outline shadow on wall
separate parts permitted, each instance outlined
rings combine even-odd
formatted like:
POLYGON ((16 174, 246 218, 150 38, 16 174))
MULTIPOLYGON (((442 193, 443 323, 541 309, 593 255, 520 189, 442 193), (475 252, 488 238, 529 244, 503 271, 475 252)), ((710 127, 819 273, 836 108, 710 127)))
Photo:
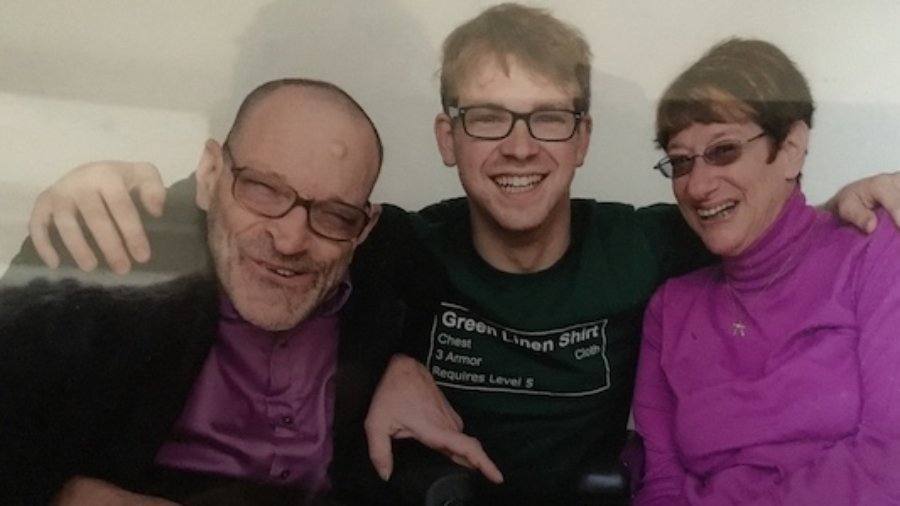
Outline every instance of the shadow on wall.
POLYGON ((431 127, 434 114, 439 111, 438 83, 434 78, 438 63, 437 53, 413 16, 403 7, 391 1, 363 2, 355 0, 280 0, 262 7, 249 27, 236 41, 239 52, 234 68, 232 92, 229 104, 219 104, 210 114, 212 135, 224 137, 239 102, 253 87, 266 80, 287 76, 301 76, 333 81, 354 96, 369 113, 380 130, 386 150, 384 171, 379 186, 379 200, 396 201, 407 206, 417 205, 432 200, 426 196, 415 198, 422 190, 433 186, 428 179, 434 172, 418 167, 424 163, 439 164, 431 127))
POLYGON ((585 166, 579 169, 573 190, 573 195, 607 201, 617 201, 640 204, 671 200, 668 185, 659 184, 650 167, 660 155, 653 142, 654 103, 649 100, 640 86, 633 81, 621 77, 595 71, 592 76, 593 84, 592 105, 593 129, 591 146, 585 166))
POLYGON ((436 66, 428 47, 428 41, 417 27, 415 19, 401 7, 389 1, 361 2, 354 0, 281 0, 263 6, 247 29, 235 42, 238 52, 233 74, 233 102, 226 107, 217 107, 213 115, 213 134, 224 134, 240 99, 255 86, 270 79, 287 76, 300 76, 330 80, 344 88, 367 108, 402 117, 410 116, 408 111, 439 103, 430 89, 422 89, 421 83, 429 82, 422 77, 436 66), (396 102, 410 93, 414 99, 411 104, 396 102))
MULTIPOLYGON (((0 89, 11 93, 95 105, 129 106, 162 112, 187 111, 208 118, 210 135, 224 136, 239 102, 254 86, 273 78, 301 76, 333 81, 353 95, 365 107, 379 127, 387 147, 385 179, 403 180, 395 173, 426 161, 440 166, 431 132, 432 119, 439 108, 435 71, 438 65, 437 49, 425 35, 413 9, 392 0, 369 2, 354 0, 255 0, 235 7, 227 16, 214 10, 229 8, 207 0, 188 5, 164 3, 144 8, 122 6, 111 0, 99 0, 81 9, 70 6, 20 5, 10 9, 15 18, 0 22, 10 30, 6 37, 0 31, 0 65, 17 71, 0 73, 0 89), (70 15, 57 35, 28 32, 21 27, 45 21, 51 15, 70 15), (252 12, 252 19, 241 21, 244 12, 252 12), (247 27, 237 37, 227 38, 242 27, 247 27)), ((409 204, 408 194, 417 192, 401 189, 393 193, 409 204)), ((434 175, 434 171, 419 170, 412 178, 434 175)), ((97 157, 106 157, 102 145, 96 147, 97 157)), ((429 184, 409 185, 410 189, 427 188, 429 184)), ((136 135, 156 135, 151 131, 136 135)))

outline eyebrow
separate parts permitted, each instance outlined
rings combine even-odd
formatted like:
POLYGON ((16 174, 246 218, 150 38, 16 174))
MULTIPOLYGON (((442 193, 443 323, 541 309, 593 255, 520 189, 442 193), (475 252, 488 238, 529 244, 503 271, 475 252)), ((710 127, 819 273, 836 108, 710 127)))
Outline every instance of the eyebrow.
POLYGON ((292 185, 291 186, 283 175, 269 170, 261 170, 246 164, 239 164, 234 155, 229 145, 227 143, 223 146, 228 155, 235 169, 238 169, 244 171, 248 171, 252 174, 257 175, 267 180, 274 180, 280 185, 288 187, 296 192, 292 185))
POLYGON ((290 185, 282 175, 272 172, 258 170, 248 166, 237 166, 236 164, 235 168, 241 171, 245 175, 261 184, 267 185, 280 192, 288 191, 306 200, 310 200, 307 196, 303 195, 291 185, 290 185))
POLYGON ((260 170, 248 165, 234 166, 236 168, 249 173, 262 179, 270 180, 284 186, 293 188, 286 180, 283 175, 273 172, 260 170))

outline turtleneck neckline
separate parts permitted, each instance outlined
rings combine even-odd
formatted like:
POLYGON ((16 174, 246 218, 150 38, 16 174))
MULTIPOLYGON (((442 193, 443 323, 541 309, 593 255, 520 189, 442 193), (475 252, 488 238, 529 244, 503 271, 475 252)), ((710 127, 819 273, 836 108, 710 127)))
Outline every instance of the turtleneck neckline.
POLYGON ((773 224, 767 229, 761 237, 746 250, 737 256, 722 258, 721 268, 726 282, 736 291, 752 291, 768 288, 786 274, 794 270, 804 258, 804 252, 810 247, 812 230, 819 213, 815 208, 807 205, 805 197, 798 187, 789 198, 773 224))

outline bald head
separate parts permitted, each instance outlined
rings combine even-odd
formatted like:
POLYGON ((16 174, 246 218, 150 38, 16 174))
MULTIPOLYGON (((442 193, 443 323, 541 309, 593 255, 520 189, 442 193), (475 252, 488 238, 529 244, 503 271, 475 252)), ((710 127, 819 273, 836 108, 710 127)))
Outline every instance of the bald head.
MULTIPOLYGON (((302 78, 285 78, 267 82, 259 86, 246 96, 239 107, 231 128, 226 138, 226 143, 232 145, 237 143, 247 120, 260 105, 276 95, 289 101, 295 100, 316 109, 323 110, 330 109, 333 114, 346 116, 351 119, 361 122, 360 126, 370 131, 371 140, 376 151, 373 184, 379 173, 383 161, 384 151, 379 132, 370 117, 358 102, 340 87, 328 82, 302 78)), ((340 159, 349 151, 347 145, 336 145, 329 148, 340 159)))

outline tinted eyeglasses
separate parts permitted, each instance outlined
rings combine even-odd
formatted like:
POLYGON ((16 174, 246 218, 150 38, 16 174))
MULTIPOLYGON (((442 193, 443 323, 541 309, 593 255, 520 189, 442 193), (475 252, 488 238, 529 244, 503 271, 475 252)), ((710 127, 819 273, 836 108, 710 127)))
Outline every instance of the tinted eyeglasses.
POLYGON ((767 132, 762 132, 757 135, 745 140, 727 140, 710 145, 702 153, 691 155, 678 155, 668 156, 659 161, 654 168, 668 178, 676 178, 684 176, 691 172, 695 165, 697 158, 701 158, 708 164, 714 166, 726 166, 735 162, 742 156, 744 145, 766 136, 767 132))
POLYGON ((301 198, 294 189, 272 177, 251 168, 237 166, 227 144, 222 148, 234 165, 231 170, 233 175, 232 192, 234 199, 251 212, 270 218, 281 218, 298 206, 305 208, 308 225, 313 232, 323 237, 338 241, 349 241, 358 238, 371 218, 368 213, 369 204, 363 209, 350 204, 334 200, 314 200, 301 198))
POLYGON ((498 106, 470 106, 466 107, 448 107, 448 113, 453 118, 459 118, 467 135, 481 140, 499 140, 508 136, 512 131, 517 120, 524 120, 530 135, 535 139, 540 141, 559 142, 571 139, 584 116, 584 112, 564 109, 540 109, 525 113, 514 112, 498 106))

